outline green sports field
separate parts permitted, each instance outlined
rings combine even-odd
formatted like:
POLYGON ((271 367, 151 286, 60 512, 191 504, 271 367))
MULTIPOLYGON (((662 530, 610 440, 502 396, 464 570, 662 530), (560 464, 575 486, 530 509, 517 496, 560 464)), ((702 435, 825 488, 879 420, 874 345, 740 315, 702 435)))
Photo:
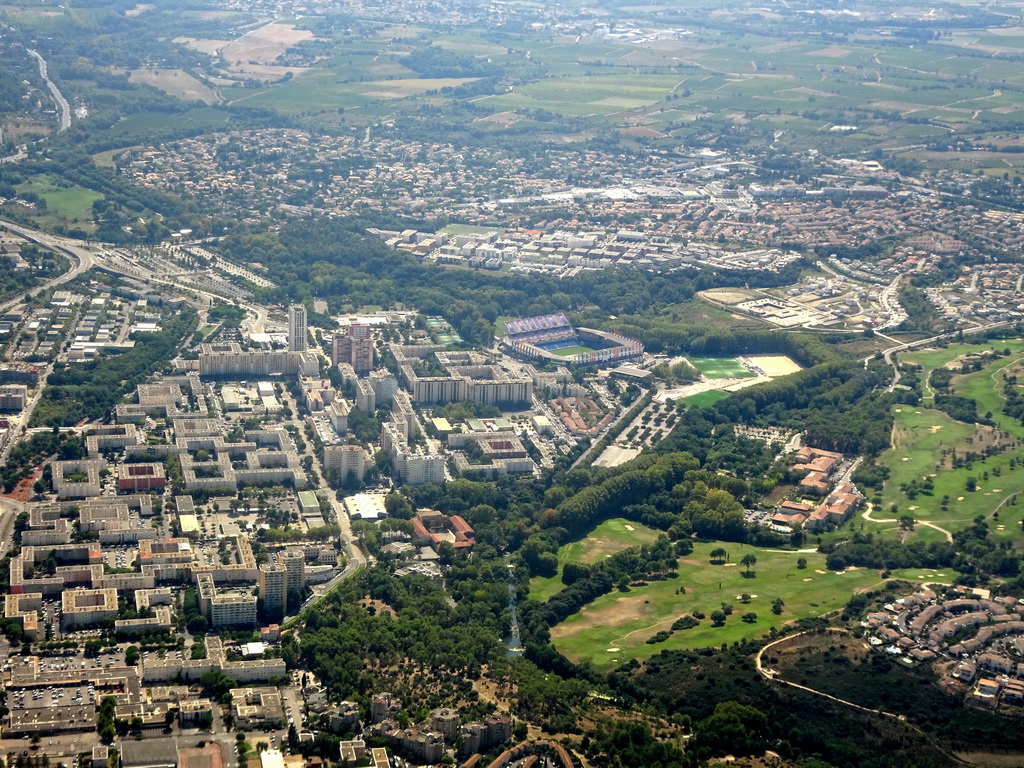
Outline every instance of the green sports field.
POLYGON ((702 392, 683 398, 683 402, 688 406, 694 406, 699 407, 711 405, 729 396, 729 393, 718 390, 710 390, 702 392))
POLYGON ((838 573, 825 570, 825 556, 815 552, 803 553, 767 550, 741 545, 708 542, 695 545, 694 552, 680 561, 679 577, 604 595, 552 629, 551 638, 558 650, 575 662, 589 661, 595 668, 606 670, 636 658, 642 660, 664 650, 714 646, 759 636, 798 618, 820 616, 843 607, 852 594, 881 584, 880 574, 874 570, 856 569, 838 573), (733 612, 722 626, 714 627, 709 617, 691 629, 674 631, 666 641, 650 644, 646 641, 660 631, 668 631, 679 617, 699 611, 710 617, 712 611, 720 609, 723 602, 733 606, 733 612), (757 557, 753 578, 746 578, 739 562, 749 552, 757 557), (720 546, 728 551, 728 564, 710 565, 710 552, 720 546), (780 615, 772 613, 772 604, 777 597, 785 602, 780 615), (749 612, 757 615, 751 623, 740 618, 749 612), (807 567, 799 570, 797 560, 806 557, 807 567), (749 603, 740 602, 744 592, 749 596, 749 603))
POLYGON ((734 358, 728 357, 689 357, 689 361, 705 375, 709 378, 742 378, 755 376, 756 375, 734 358))
POLYGON ((552 350, 550 350, 551 353, 561 357, 567 357, 579 354, 587 353, 595 351, 595 349, 591 347, 579 345, 552 350))

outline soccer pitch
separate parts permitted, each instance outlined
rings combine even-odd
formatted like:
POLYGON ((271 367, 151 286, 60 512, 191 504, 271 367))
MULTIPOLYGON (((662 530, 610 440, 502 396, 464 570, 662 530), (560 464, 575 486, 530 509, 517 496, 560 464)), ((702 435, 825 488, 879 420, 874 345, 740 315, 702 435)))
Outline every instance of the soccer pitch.
POLYGON ((690 362, 710 379, 723 378, 735 378, 752 377, 756 375, 740 363, 735 358, 699 357, 689 357, 690 362))
POLYGON ((595 351, 593 348, 585 346, 579 345, 552 350, 550 352, 558 356, 566 357, 578 354, 587 353, 595 351))

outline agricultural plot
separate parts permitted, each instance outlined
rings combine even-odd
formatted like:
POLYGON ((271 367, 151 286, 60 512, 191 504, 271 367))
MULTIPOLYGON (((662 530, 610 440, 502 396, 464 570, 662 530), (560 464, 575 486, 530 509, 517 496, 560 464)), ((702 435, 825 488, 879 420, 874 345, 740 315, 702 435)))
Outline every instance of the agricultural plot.
POLYGON ((602 523, 592 530, 586 537, 562 546, 558 553, 558 573, 552 578, 536 577, 530 581, 530 597, 539 601, 545 601, 562 589, 561 572, 566 562, 590 564, 598 562, 630 547, 653 543, 661 533, 642 524, 621 518, 613 518, 602 523))
POLYGON ((214 104, 221 101, 219 94, 213 89, 183 70, 173 69, 142 68, 131 70, 119 70, 129 74, 129 80, 134 83, 140 83, 152 86, 161 90, 170 96, 187 101, 201 101, 207 104, 214 104))
POLYGON ((744 378, 756 375, 734 358, 720 357, 687 357, 691 364, 700 370, 703 374, 712 379, 725 378, 744 378))
POLYGON ((414 77, 412 72, 389 58, 386 68, 395 79, 383 79, 364 81, 352 81, 338 70, 323 68, 309 70, 287 82, 276 84, 261 90, 235 88, 222 90, 232 103, 271 108, 286 114, 297 114, 301 112, 346 109, 357 107, 380 101, 391 101, 470 82, 473 78, 446 78, 424 79, 414 77))
POLYGON ((680 564, 679 577, 602 596, 551 630, 551 637, 558 650, 576 663, 587 661, 603 671, 636 658, 642 660, 663 650, 712 646, 757 637, 798 618, 820 616, 843 607, 851 595, 880 584, 880 574, 874 570, 856 569, 838 573, 826 571, 822 554, 763 550, 738 544, 700 543, 680 564), (663 631, 669 631, 678 618, 698 612, 709 616, 726 602, 734 609, 722 626, 714 627, 708 617, 692 628, 673 631, 666 641, 649 644, 645 641, 663 631), (722 546, 729 551, 726 565, 710 565, 710 551, 722 546), (748 552, 758 559, 747 579, 739 562, 748 552), (781 614, 773 614, 772 605, 777 598, 783 601, 781 614), (807 568, 799 569, 796 560, 806 558, 807 568), (742 617, 751 612, 757 617, 743 622, 742 617), (745 593, 750 600, 741 603, 745 593))

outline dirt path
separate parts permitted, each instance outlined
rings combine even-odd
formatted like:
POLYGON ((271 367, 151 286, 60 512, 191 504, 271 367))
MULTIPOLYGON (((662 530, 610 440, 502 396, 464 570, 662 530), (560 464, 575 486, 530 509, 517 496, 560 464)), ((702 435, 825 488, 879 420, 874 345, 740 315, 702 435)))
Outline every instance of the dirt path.
POLYGON ((923 520, 919 520, 915 523, 932 528, 944 534, 947 540, 947 542, 952 543, 953 539, 951 532, 929 521, 923 520))
MULTIPOLYGON (((928 520, 915 520, 915 525, 920 524, 932 528, 944 534, 948 542, 953 543, 953 537, 951 532, 928 520)), ((869 508, 862 513, 862 518, 869 521, 879 523, 899 523, 898 518, 879 518, 871 516, 872 509, 869 508)), ((1000 507, 1007 501, 1005 500, 1000 505, 1000 507)))
POLYGON ((999 398, 1004 401, 1007 399, 998 386, 998 383, 995 376, 1011 366, 1024 361, 1024 357, 1020 357, 995 370, 990 374, 993 384, 993 389, 999 398))
MULTIPOLYGON (((801 632, 780 639, 766 645, 759 650, 755 657, 756 671, 767 681, 781 684, 810 693, 867 713, 895 720, 912 729, 927 739, 934 747, 959 765, 975 765, 952 754, 935 742, 933 738, 917 726, 907 720, 905 716, 866 707, 814 689, 809 687, 788 681, 778 677, 778 671, 763 666, 763 654, 771 648, 784 642, 790 641, 802 635, 813 634, 808 632, 801 632)), ((833 627, 826 630, 830 632, 850 635, 847 630, 833 627)))

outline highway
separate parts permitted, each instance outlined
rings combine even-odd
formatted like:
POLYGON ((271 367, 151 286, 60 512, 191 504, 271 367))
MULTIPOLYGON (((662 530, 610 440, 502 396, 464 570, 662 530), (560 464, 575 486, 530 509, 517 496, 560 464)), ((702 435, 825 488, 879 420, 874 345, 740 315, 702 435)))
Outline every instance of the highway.
POLYGON ((71 110, 70 105, 54 82, 51 81, 48 76, 48 66, 46 61, 37 51, 30 49, 26 49, 30 55, 34 57, 38 61, 40 75, 45 81, 57 108, 60 126, 58 132, 63 131, 69 128, 71 124, 71 110))

